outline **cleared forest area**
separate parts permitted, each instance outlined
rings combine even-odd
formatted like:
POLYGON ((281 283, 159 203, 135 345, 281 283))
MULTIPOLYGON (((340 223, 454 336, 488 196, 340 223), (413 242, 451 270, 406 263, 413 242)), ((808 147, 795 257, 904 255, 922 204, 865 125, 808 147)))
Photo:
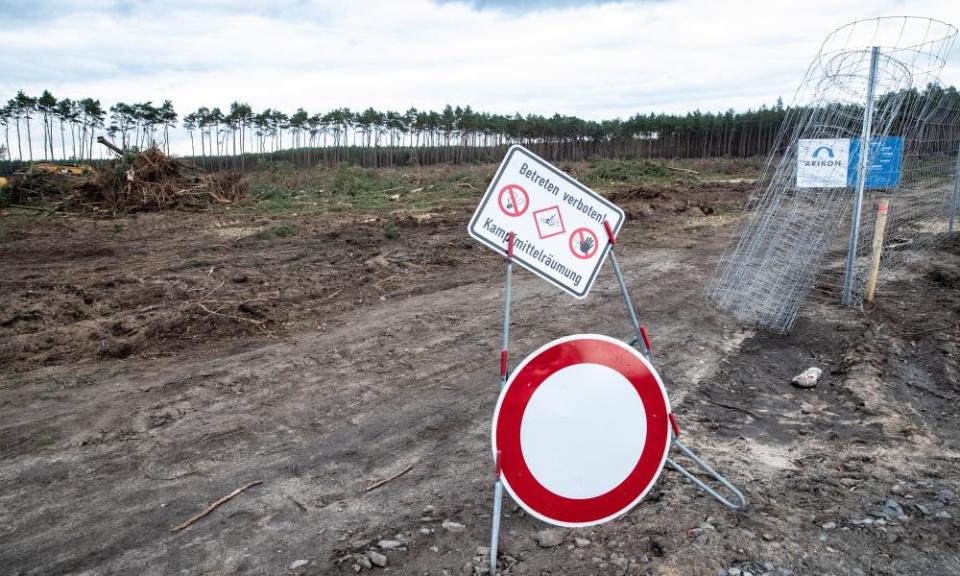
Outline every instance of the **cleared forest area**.
MULTIPOLYGON (((0 315, 0 565, 10 574, 373 574, 483 574, 483 547, 489 540, 492 470, 488 431, 498 383, 502 259, 466 237, 467 220, 497 166, 487 165, 296 170, 291 163, 270 162, 249 173, 249 198, 243 204, 213 205, 201 213, 169 211, 103 216, 10 208, 0 218, 0 284, 8 303, 0 315), (185 529, 174 530, 243 487, 249 487, 185 529)), ((752 508, 747 514, 728 511, 667 470, 649 496, 622 520, 598 527, 560 532, 561 545, 545 549, 536 536, 546 527, 512 504, 505 507, 501 557, 505 574, 719 574, 853 574, 864 566, 879 574, 949 574, 958 572, 958 440, 956 392, 960 248, 952 244, 935 261, 921 260, 890 289, 910 299, 883 296, 865 316, 839 306, 832 275, 817 286, 819 297, 792 336, 773 336, 738 325, 707 302, 700 292, 724 245, 735 232, 758 169, 757 160, 702 160, 662 162, 597 160, 559 165, 625 209, 628 220, 617 246, 686 441, 743 487, 752 508), (824 368, 822 383, 804 391, 788 382, 811 364, 824 368)), ((519 357, 557 335, 585 331, 621 336, 630 332, 609 266, 586 301, 572 301, 532 275, 517 271, 515 348, 519 357)))

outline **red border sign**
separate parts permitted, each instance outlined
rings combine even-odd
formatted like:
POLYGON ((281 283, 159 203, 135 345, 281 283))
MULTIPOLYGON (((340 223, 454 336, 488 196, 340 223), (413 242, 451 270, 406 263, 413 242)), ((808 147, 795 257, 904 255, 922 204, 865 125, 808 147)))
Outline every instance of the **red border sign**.
POLYGON ((568 243, 571 253, 576 257, 585 260, 592 258, 597 252, 599 244, 597 235, 590 228, 582 227, 573 231, 570 235, 568 243), (574 243, 576 238, 578 242, 582 242, 587 237, 584 235, 589 235, 592 239, 592 248, 584 252, 578 250, 574 243))
POLYGON ((591 334, 582 334, 561 338, 545 345, 525 359, 514 371, 501 393, 493 418, 492 443, 494 456, 499 455, 500 475, 505 487, 514 499, 532 515, 552 524, 573 527, 595 525, 615 518, 625 513, 641 500, 654 484, 665 462, 669 446, 669 401, 664 387, 656 371, 638 351, 622 342, 606 336, 591 334), (557 371, 578 364, 598 364, 613 369, 629 381, 640 398, 646 418, 646 437, 635 439, 643 445, 639 458, 632 470, 620 484, 603 494, 588 498, 570 498, 555 494, 538 481, 528 465, 521 446, 521 427, 527 406, 538 387, 557 371))
POLYGON ((561 234, 565 231, 565 226, 563 220, 562 213, 558 205, 552 206, 538 210, 533 213, 538 234, 541 239, 544 239, 561 234), (559 222, 559 230, 545 235, 541 229, 541 220, 536 216, 539 214, 548 211, 555 211, 559 222))
POLYGON ((498 203, 501 210, 505 215, 512 217, 518 217, 524 214, 530 205, 529 196, 525 189, 516 184, 508 184, 501 189, 498 196, 498 203), (518 200, 517 191, 521 194, 523 199, 522 204, 522 208, 518 206, 517 198, 518 200), (509 199, 509 203, 504 201, 509 199))

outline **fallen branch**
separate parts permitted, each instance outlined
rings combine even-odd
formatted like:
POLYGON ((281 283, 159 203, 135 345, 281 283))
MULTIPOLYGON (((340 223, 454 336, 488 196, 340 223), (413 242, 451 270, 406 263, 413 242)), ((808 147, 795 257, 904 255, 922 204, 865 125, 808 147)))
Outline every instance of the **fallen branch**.
POLYGON ((954 401, 958 399, 954 397, 915 383, 907 381, 906 383, 907 385, 928 393, 935 396, 948 401, 954 401))
POLYGON ((763 418, 757 414, 745 408, 736 405, 719 402, 711 399, 707 397, 707 401, 715 405, 732 410, 739 411, 744 413, 758 420, 763 418))
POLYGON ((699 172, 693 170, 678 168, 666 165, 663 165, 666 169, 683 173, 686 173, 695 175, 699 175, 699 172))
POLYGON ((397 473, 374 483, 367 487, 363 492, 368 492, 380 487, 387 483, 400 477, 407 473, 412 469, 414 465, 410 464, 409 466, 397 473))
POLYGON ((258 326, 262 326, 264 322, 221 313, 218 311, 211 310, 199 302, 196 304, 210 315, 214 315, 238 321, 246 322, 251 323, 258 326))
POLYGON ((48 212, 51 211, 47 208, 16 204, 10 204, 6 207, 11 208, 26 210, 42 212, 48 212))
POLYGON ((897 336, 901 337, 905 337, 916 336, 935 332, 944 331, 950 327, 949 323, 948 325, 928 329, 914 332, 897 332, 893 330, 890 330, 891 333, 897 336))
POLYGON ((120 157, 123 157, 123 151, 118 147, 114 144, 102 136, 98 136, 97 141, 100 144, 106 147, 112 151, 120 157))
POLYGON ((258 480, 250 483, 237 489, 213 503, 209 505, 206 509, 190 518, 183 523, 170 530, 173 532, 178 532, 188 527, 197 521, 205 517, 218 507, 250 488, 264 483, 258 480))

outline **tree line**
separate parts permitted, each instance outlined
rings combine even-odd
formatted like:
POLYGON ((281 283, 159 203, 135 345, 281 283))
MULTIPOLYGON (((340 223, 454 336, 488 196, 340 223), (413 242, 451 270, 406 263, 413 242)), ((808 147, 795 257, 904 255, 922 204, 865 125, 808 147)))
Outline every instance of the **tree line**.
MULTIPOLYGON (((95 136, 104 135, 125 149, 155 146, 170 151, 172 129, 185 130, 193 160, 207 168, 245 168, 261 157, 283 158, 301 166, 346 161, 371 166, 458 162, 496 161, 506 146, 519 142, 551 160, 581 160, 588 157, 631 158, 747 157, 767 154, 776 142, 783 123, 802 116, 778 99, 775 105, 736 113, 733 109, 718 113, 696 111, 684 114, 637 114, 627 119, 589 120, 563 115, 505 115, 474 111, 470 106, 447 106, 438 112, 411 108, 405 111, 353 110, 343 108, 312 114, 301 108, 290 114, 270 108, 257 112, 247 103, 235 101, 227 109, 202 107, 180 118, 169 99, 158 106, 149 101, 140 103, 116 103, 105 110, 98 99, 56 99, 47 89, 34 98, 21 91, 0 108, 0 122, 5 130, 0 159, 23 162, 38 160, 89 161, 101 154, 95 151, 95 136), (33 130, 41 129, 41 151, 34 150, 33 130)), ((959 103, 956 88, 930 87, 915 94, 914 99, 951 98, 959 103)))

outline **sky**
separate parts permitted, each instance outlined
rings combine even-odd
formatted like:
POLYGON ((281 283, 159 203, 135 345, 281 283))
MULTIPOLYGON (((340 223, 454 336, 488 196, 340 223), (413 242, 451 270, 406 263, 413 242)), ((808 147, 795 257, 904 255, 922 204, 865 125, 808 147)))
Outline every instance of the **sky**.
MULTIPOLYGON (((306 0, 174 0, 169 2, 125 0, 0 0, 0 99, 6 100, 22 89, 34 95, 47 88, 57 97, 95 97, 104 103, 172 100, 180 116, 200 106, 227 108, 233 100, 247 101, 257 110, 272 106, 290 113, 302 106, 311 113, 341 107, 405 110, 410 107, 439 110, 448 103, 496 113, 570 114, 590 119, 628 117, 636 113, 741 110, 774 103, 779 96, 789 104, 812 58, 831 30, 858 19, 890 15, 928 16, 960 26, 960 0, 749 1, 739 0, 649 0, 625 2, 578 0, 364 0, 319 2, 306 0)), ((960 84, 960 42, 941 78, 947 84, 960 84)))

